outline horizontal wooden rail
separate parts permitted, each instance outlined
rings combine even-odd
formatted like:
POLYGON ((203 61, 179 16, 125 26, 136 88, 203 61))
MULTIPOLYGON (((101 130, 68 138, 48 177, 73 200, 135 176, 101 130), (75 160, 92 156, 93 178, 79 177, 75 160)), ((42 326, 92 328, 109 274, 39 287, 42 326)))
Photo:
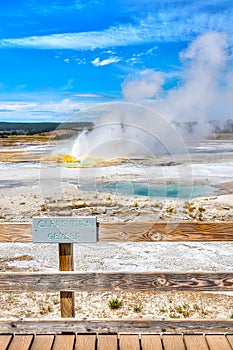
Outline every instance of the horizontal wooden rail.
MULTIPOLYGON (((131 222, 127 223, 98 223, 98 241, 101 242, 185 242, 189 241, 198 242, 223 241, 233 241, 233 222, 207 222, 203 223, 195 222, 165 223, 143 222, 131 222)), ((13 242, 32 242, 32 223, 8 223, 0 222, 0 243, 13 242)))
POLYGON ((213 333, 225 333, 233 331, 233 320, 183 320, 156 320, 152 319, 142 320, 137 320, 133 319, 129 320, 114 320, 110 319, 98 320, 86 320, 64 319, 47 320, 35 319, 29 319, 19 320, 0 320, 0 334, 13 333, 39 333, 46 334, 55 332, 58 333, 62 332, 87 333, 111 333, 115 332, 126 333, 173 333, 177 332, 188 333, 198 332, 213 333))
POLYGON ((43 292, 64 290, 67 291, 94 291, 117 290, 158 291, 233 291, 233 273, 156 273, 152 272, 138 273, 108 273, 69 272, 47 273, 38 272, 32 273, 20 273, 13 272, 9 273, 0 273, 0 291, 34 291, 43 292))
POLYGON ((131 223, 101 223, 99 229, 99 241, 106 242, 120 241, 147 242, 157 242, 161 241, 168 242, 195 241, 233 241, 233 222, 199 223, 187 223, 183 222, 179 223, 166 223, 135 222, 131 223))

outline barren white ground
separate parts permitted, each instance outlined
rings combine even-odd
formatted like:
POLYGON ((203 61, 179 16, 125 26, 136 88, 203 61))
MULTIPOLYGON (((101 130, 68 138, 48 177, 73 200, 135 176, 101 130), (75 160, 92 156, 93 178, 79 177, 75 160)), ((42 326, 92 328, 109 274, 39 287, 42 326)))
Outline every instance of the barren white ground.
MULTIPOLYGON (((18 164, 0 163, 0 221, 30 221, 34 215, 95 215, 99 221, 228 221, 233 219, 233 152, 229 151, 230 143, 221 143, 222 153, 211 153, 211 147, 216 148, 216 144, 209 143, 203 146, 203 153, 192 153, 190 163, 169 164, 170 159, 159 157, 149 162, 145 160, 135 160, 121 165, 88 169, 62 168, 52 165, 47 166, 36 163, 22 163, 18 164), (146 197, 124 196, 118 193, 98 193, 92 185, 98 182, 117 181, 160 183, 176 183, 181 179, 183 184, 190 183, 187 172, 192 175, 192 184, 211 185, 215 192, 209 197, 182 200, 158 199, 146 197), (91 191, 82 191, 79 184, 84 181, 89 182, 91 191), (74 214, 72 208, 77 208, 74 214)), ((233 261, 233 243, 159 243, 81 244, 75 246, 75 269, 82 271, 194 271, 232 271, 233 261)), ((191 293, 126 292, 107 291, 103 293, 76 293, 76 317, 81 318, 113 317, 165 318, 181 317, 230 318, 233 313, 233 296, 223 294, 191 293), (108 301, 116 297, 124 302, 121 309, 113 311, 108 306, 108 301)), ((7 271, 54 271, 58 269, 58 254, 56 245, 15 244, 0 244, 0 271, 7 271)), ((0 302, 3 306, 0 311, 0 317, 59 317, 59 307, 58 294, 24 293, 25 294, 0 293, 0 302)))

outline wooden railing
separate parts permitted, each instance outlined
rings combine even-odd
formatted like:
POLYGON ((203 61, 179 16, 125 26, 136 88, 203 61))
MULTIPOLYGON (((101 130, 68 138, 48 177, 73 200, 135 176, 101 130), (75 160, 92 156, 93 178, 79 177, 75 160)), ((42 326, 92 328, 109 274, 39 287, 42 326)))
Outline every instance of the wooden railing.
MULTIPOLYGON (((233 292, 233 272, 190 273, 164 272, 131 273, 127 272, 88 273, 87 272, 62 271, 54 273, 35 272, 29 273, 8 272, 0 273, 0 292, 29 291, 45 292, 60 291, 64 293, 72 293, 77 290, 82 291, 129 290, 146 291, 210 291, 214 292, 227 291, 233 292)), ((229 319, 223 320, 211 320, 207 319, 197 320, 143 320, 139 319, 109 320, 78 320, 74 318, 64 318, 55 320, 38 320, 24 319, 0 320, 0 333, 15 332, 38 332, 46 333, 54 331, 61 332, 114 332, 118 331, 129 332, 150 332, 183 331, 192 332, 196 331, 225 332, 233 330, 233 320, 229 319)), ((192 241, 199 242, 222 241, 233 241, 233 222, 209 223, 176 223, 168 225, 164 223, 150 223, 102 223, 98 225, 98 241, 105 242, 177 242, 192 241)), ((0 242, 32 242, 31 232, 32 228, 30 223, 0 223, 0 242)), ((70 305, 71 311, 74 306, 70 305)), ((65 301, 71 302, 69 298, 65 301)), ((66 298, 66 294, 61 295, 66 298)))
MULTIPOLYGON (((98 241, 101 242, 185 242, 189 241, 196 242, 227 241, 233 241, 233 222, 199 222, 163 223, 143 222, 121 223, 98 223, 98 241)), ((32 242, 32 227, 31 223, 6 223, 0 223, 0 243, 9 242, 32 242)))

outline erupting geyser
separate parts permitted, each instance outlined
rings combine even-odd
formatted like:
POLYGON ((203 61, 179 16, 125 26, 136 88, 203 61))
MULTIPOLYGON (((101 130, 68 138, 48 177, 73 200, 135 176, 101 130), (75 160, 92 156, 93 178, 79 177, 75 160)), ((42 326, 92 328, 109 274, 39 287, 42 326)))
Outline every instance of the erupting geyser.
POLYGON ((173 156, 179 154, 183 154, 187 152, 186 147, 181 136, 176 130, 173 125, 158 114, 153 110, 136 105, 127 103, 113 103, 109 104, 99 105, 92 109, 79 113, 78 117, 84 119, 86 112, 86 117, 92 117, 95 125, 93 129, 89 131, 83 131, 73 143, 70 150, 70 154, 78 159, 89 158, 95 158, 110 159, 124 157, 151 157, 162 154, 169 154, 173 156))
MULTIPOLYGON (((120 123, 110 123, 102 125, 97 125, 92 131, 84 131, 75 141, 71 150, 71 155, 77 158, 95 158, 110 159, 124 157, 150 157, 153 155, 153 151, 156 147, 155 143, 159 144, 154 138, 154 137, 144 130, 143 130, 128 124, 120 123)), ((163 150, 160 145, 160 151, 157 144, 157 152, 159 153, 163 150)))

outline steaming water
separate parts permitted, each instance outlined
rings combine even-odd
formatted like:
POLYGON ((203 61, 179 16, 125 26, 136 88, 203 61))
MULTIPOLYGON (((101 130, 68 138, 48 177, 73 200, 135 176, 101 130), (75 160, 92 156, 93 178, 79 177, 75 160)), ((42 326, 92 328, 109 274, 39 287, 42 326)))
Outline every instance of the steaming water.
POLYGON ((96 190, 100 192, 107 192, 126 195, 147 196, 157 198, 180 198, 184 199, 195 198, 199 197, 212 196, 216 191, 213 187, 205 185, 185 186, 176 185, 172 184, 166 185, 159 184, 153 185, 149 185, 145 183, 120 182, 109 182, 104 184, 96 184, 96 190))

